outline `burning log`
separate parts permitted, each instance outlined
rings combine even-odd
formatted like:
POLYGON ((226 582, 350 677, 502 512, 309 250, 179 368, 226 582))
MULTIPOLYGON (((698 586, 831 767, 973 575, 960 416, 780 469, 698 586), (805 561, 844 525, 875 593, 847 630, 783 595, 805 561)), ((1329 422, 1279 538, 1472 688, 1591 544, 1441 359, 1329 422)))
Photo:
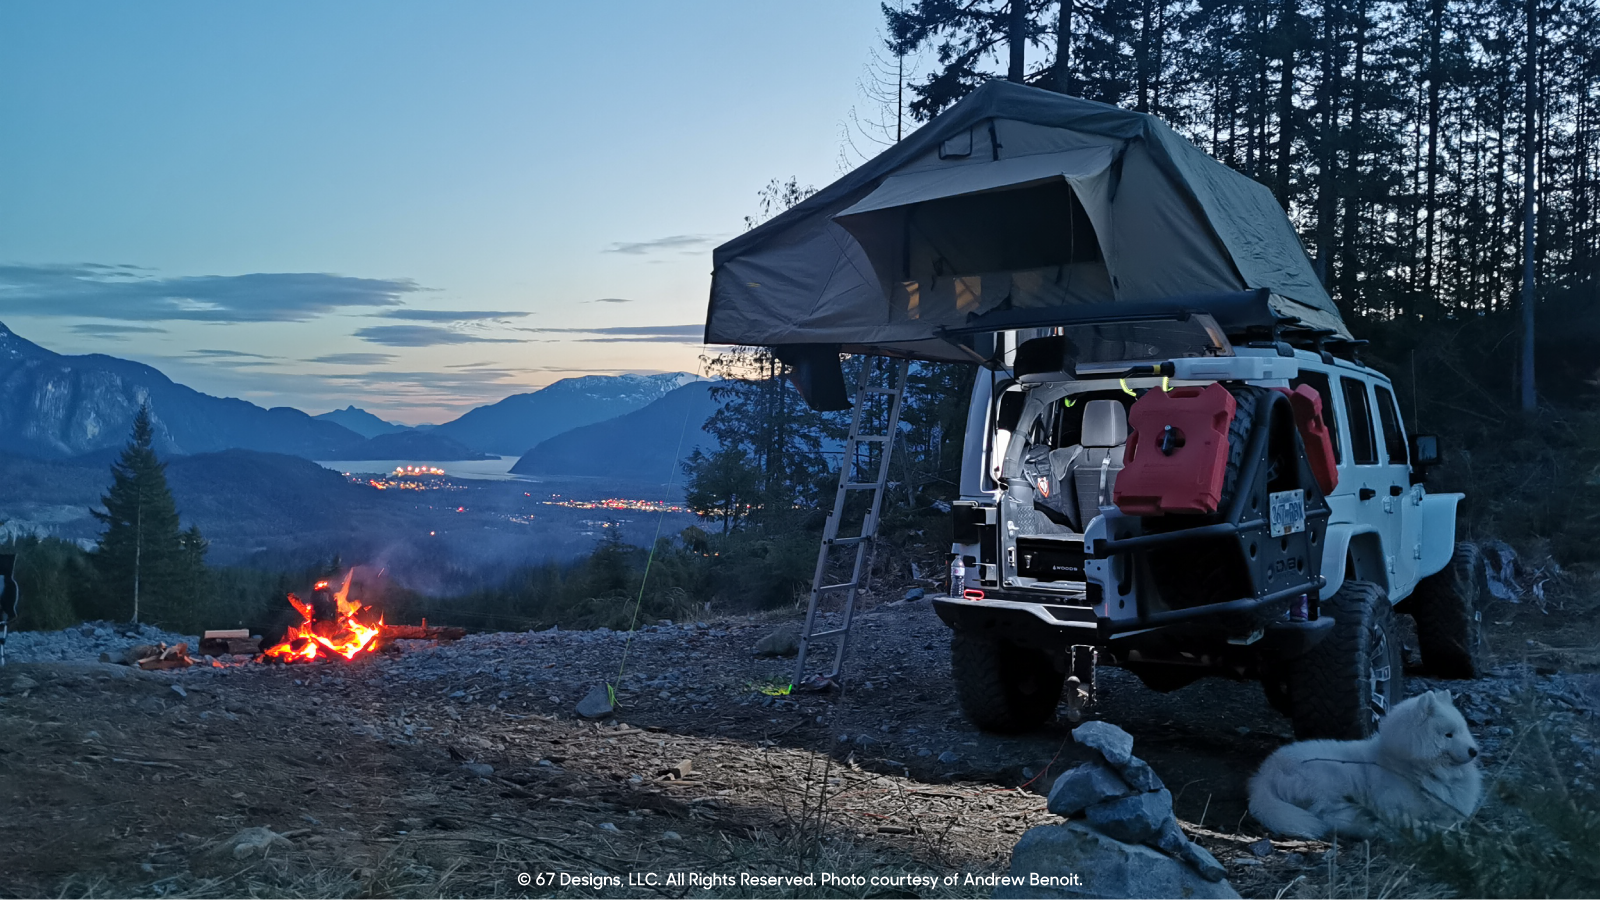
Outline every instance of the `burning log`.
POLYGON ((226 630, 209 630, 203 633, 199 648, 202 653, 213 656, 219 656, 227 654, 248 655, 255 655, 261 652, 261 637, 250 635, 248 629, 230 629, 226 630))

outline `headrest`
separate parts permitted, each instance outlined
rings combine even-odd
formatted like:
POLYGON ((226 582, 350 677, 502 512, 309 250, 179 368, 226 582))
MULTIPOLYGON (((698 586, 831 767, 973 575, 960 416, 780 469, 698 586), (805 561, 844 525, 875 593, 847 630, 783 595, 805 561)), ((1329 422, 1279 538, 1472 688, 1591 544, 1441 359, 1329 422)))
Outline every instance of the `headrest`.
POLYGON ((1081 446, 1107 448, 1121 445, 1126 442, 1128 432, 1126 411, 1122 404, 1115 400, 1101 399, 1088 402, 1084 410, 1080 442, 1081 446))

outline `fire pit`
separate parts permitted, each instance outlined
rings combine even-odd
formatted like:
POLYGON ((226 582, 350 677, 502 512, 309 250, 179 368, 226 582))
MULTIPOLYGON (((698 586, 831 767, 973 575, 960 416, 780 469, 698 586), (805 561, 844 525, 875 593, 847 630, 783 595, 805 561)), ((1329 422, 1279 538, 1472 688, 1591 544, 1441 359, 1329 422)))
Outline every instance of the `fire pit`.
POLYGON ((339 589, 333 590, 328 580, 315 583, 309 602, 302 600, 294 593, 288 594, 287 599, 304 620, 289 629, 282 642, 264 650, 265 658, 285 662, 307 662, 336 655, 348 660, 372 649, 384 629, 381 615, 372 623, 372 607, 350 598, 354 570, 346 574, 339 589))

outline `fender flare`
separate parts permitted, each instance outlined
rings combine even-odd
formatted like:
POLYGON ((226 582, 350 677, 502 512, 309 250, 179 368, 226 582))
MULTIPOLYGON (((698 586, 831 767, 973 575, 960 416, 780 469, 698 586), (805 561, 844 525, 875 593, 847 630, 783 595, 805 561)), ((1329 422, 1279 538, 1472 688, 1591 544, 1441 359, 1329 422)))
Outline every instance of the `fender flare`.
MULTIPOLYGON (((1319 595, 1323 598, 1331 597, 1341 588, 1346 576, 1346 562, 1352 541, 1370 540, 1378 542, 1381 550, 1381 534, 1375 526, 1349 523, 1335 523, 1328 526, 1325 532, 1321 573, 1326 582, 1319 595)), ((1388 574, 1385 567, 1380 566, 1377 574, 1387 592, 1389 586, 1388 574)))
POLYGON ((1456 513, 1458 504, 1466 496, 1461 493, 1443 493, 1439 494, 1425 494, 1420 498, 1414 511, 1420 517, 1418 535, 1420 549, 1417 572, 1419 581, 1444 569, 1453 557, 1456 540, 1456 513))

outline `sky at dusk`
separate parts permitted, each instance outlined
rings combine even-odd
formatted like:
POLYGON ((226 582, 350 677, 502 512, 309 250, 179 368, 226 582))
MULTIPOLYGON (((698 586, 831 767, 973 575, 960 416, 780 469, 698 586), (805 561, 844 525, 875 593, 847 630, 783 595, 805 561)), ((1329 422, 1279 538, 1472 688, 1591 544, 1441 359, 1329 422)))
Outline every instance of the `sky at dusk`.
POLYGON ((713 246, 741 231, 763 185, 776 176, 822 187, 840 174, 841 124, 863 98, 858 86, 881 27, 877 1, 605 3, 503 2, 367 2, 91 3, 13 0, 0 7, 0 323, 58 353, 104 353, 142 361, 203 392, 319 412, 352 403, 399 422, 445 421, 472 407, 573 375, 696 370, 713 246))

